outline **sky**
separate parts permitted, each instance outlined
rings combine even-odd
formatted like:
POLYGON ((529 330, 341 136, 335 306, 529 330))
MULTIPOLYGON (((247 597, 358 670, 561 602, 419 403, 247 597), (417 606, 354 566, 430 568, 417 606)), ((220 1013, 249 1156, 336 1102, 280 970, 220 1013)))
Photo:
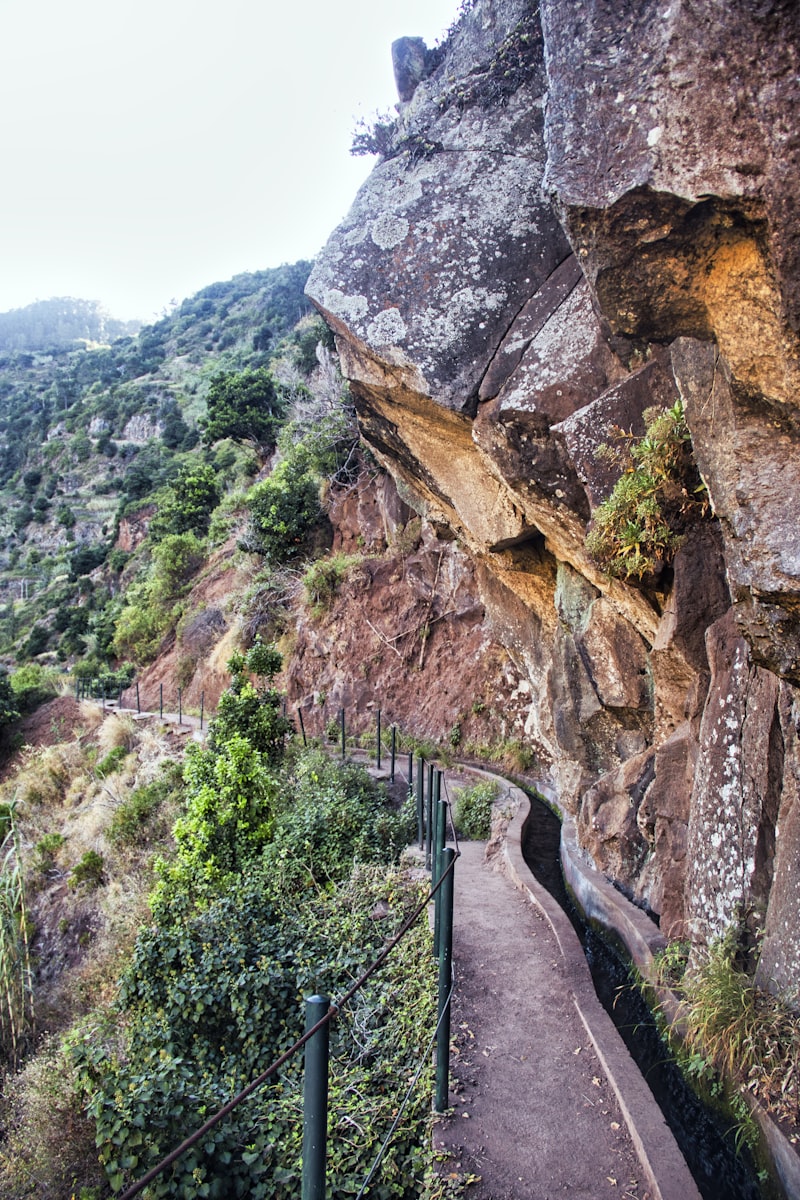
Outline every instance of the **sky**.
POLYGON ((315 255, 344 214, 375 160, 350 156, 349 148, 356 121, 390 109, 397 100, 391 64, 391 41, 400 36, 422 36, 431 47, 457 16, 457 0, 159 0, 0 0, 0 312, 59 295, 99 301, 117 318, 152 321, 176 302, 217 280, 315 255))

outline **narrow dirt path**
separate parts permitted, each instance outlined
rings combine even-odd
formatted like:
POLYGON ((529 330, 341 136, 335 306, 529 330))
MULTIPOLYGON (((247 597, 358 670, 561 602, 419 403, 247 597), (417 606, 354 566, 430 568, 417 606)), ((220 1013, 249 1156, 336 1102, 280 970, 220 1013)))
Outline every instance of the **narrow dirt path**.
POLYGON ((546 921, 503 874, 484 863, 483 843, 462 843, 455 876, 454 958, 456 965, 456 993, 453 1027, 456 1050, 453 1061, 451 1100, 454 1111, 437 1125, 436 1143, 452 1155, 451 1170, 481 1177, 467 1193, 474 1200, 550 1200, 567 1195, 576 1200, 622 1197, 651 1200, 652 1194, 643 1182, 643 1171, 610 1086, 571 999, 567 964, 546 921))

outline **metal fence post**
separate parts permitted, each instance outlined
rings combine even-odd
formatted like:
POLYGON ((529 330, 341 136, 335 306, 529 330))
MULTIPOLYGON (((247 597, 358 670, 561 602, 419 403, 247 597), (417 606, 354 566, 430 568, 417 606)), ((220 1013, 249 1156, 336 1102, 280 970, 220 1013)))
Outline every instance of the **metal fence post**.
POLYGON ((136 695, 137 713, 141 713, 140 695, 139 684, 137 680, 136 685, 136 695))
MULTIPOLYGON (((302 1173, 302 1200, 324 1200, 326 1188, 326 1151, 327 1129, 329 1026, 327 1022, 306 1043, 304 1054, 304 1095, 302 1173)), ((305 1032, 309 1031, 327 1014, 330 1004, 329 998, 318 994, 306 999, 305 1018, 305 1032)))
POLYGON ((452 948, 454 869, 455 850, 447 846, 442 853, 442 864, 443 878, 440 890, 442 896, 440 937, 441 943, 439 959, 438 992, 438 1012, 439 1018, 437 1038, 436 1067, 435 1110, 439 1114, 448 1109, 449 1093, 449 1062, 451 1017, 450 994, 452 975, 452 948))
POLYGON ((105 712, 106 700, 106 694, 105 677, 101 681, 102 708, 105 712))
POLYGON ((396 739, 397 727, 393 723, 391 731, 390 771, 389 779, 390 783, 395 783, 396 752, 396 739))
POLYGON ((381 766, 381 709, 378 707, 377 714, 377 732, 376 755, 376 769, 380 772, 381 766))
POLYGON ((163 719, 163 682, 159 686, 159 709, 160 719, 163 719))
POLYGON ((300 726, 303 743, 304 747, 308 746, 307 745, 307 739, 304 725, 304 721, 302 711, 299 705, 297 709, 300 726))
MULTIPOLYGON (((446 840, 447 804, 438 798, 438 786, 434 794, 435 816, 434 828, 435 832, 435 843, 433 883, 434 887, 442 877, 443 852, 446 840)), ((440 951, 441 901, 441 888, 436 892, 434 915, 434 955, 438 958, 440 951)), ((438 772, 437 785, 442 772, 438 772)))
POLYGON ((179 719, 178 724, 181 725, 182 723, 182 689, 180 686, 178 689, 178 697, 179 719))
MULTIPOLYGON (((204 713, 204 691, 201 691, 200 719, 200 730, 203 731, 204 713)), ((284 717, 285 715, 285 701, 284 703, 284 717)))
POLYGON ((341 741, 341 752, 343 762, 346 758, 346 734, 345 711, 343 705, 340 711, 341 741))
POLYGON ((427 777, 427 791, 425 804, 426 818, 426 859, 425 868, 433 872, 433 857, 435 853, 433 821, 436 814, 433 804, 433 784, 435 768, 431 762, 428 766, 427 777))

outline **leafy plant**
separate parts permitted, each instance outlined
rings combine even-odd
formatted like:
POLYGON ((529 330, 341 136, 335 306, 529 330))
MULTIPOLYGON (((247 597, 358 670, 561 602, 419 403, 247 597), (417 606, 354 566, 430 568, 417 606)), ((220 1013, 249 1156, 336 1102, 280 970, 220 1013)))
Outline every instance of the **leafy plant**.
POLYGON ((303 549, 314 525, 320 516, 319 484, 301 457, 291 456, 281 461, 267 479, 252 488, 248 496, 251 527, 251 537, 245 548, 261 553, 272 563, 282 563, 298 555, 303 549))
POLYGON ((99 779, 105 779, 121 769, 122 764, 129 753, 127 746, 123 745, 119 745, 110 750, 95 767, 95 772, 99 779))
POLYGON ((102 855, 92 849, 85 852, 80 860, 71 870, 68 881, 69 886, 74 889, 84 885, 87 891, 95 890, 103 883, 105 864, 102 855))
POLYGON ((107 840, 116 847, 142 846, 148 839, 158 812, 167 801, 180 795, 183 789, 182 771, 178 763, 168 762, 162 769, 160 776, 153 782, 136 787, 115 811, 106 833, 107 840))
POLYGON ((454 821, 459 834, 469 840, 488 840, 491 833, 491 824, 494 805, 498 795, 498 785, 490 781, 481 781, 468 788, 459 789, 454 806, 454 821))
POLYGON ((354 565, 361 560, 356 556, 350 556, 339 553, 315 561, 307 568, 303 577, 303 586, 314 616, 318 617, 329 610, 343 582, 354 565))
POLYGON ((603 447, 605 455, 618 462, 623 471, 610 496, 596 508, 586 542, 588 553, 612 576, 642 579, 645 575, 658 572, 672 557, 689 522, 703 516, 708 508, 708 497, 692 456, 691 439, 680 399, 669 409, 647 409, 644 415, 646 424, 645 435, 639 439, 617 431, 621 449, 603 447))
POLYGON ((279 421, 286 414, 271 373, 266 367, 235 373, 219 374, 212 379, 207 396, 207 415, 202 424, 204 442, 210 445, 226 437, 239 441, 251 439, 263 447, 274 446, 279 421))
POLYGON ((50 832, 42 837, 36 844, 34 851, 34 867, 39 873, 46 874, 54 868, 58 851, 65 842, 65 838, 59 832, 50 832))

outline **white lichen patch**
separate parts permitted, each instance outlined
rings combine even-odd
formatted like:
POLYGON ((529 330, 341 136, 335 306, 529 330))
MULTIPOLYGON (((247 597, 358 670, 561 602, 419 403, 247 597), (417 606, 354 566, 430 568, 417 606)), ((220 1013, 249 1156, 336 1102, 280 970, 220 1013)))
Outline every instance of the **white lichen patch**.
POLYGON ((330 288, 325 291, 321 299, 324 308, 337 317, 348 322, 356 321, 365 316, 368 310, 368 302, 366 297, 360 294, 348 295, 336 288, 330 288))
POLYGON ((406 338, 407 331, 405 323, 398 309, 393 307, 382 311, 371 321, 367 328, 367 340, 373 348, 383 347, 396 344, 406 338))
POLYGON ((392 249, 405 240, 409 232, 409 222, 403 217, 390 213, 384 213, 373 223, 371 229, 371 239, 380 248, 386 250, 392 249))

